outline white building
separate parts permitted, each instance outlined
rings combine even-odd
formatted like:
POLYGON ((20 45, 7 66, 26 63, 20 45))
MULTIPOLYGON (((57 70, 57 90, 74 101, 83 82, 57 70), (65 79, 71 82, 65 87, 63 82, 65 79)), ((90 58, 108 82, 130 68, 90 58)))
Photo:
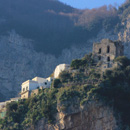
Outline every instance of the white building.
POLYGON ((6 102, 0 102, 0 110, 6 106, 6 102))
POLYGON ((54 72, 54 78, 58 78, 60 73, 63 71, 69 70, 70 66, 69 64, 61 64, 57 66, 54 72))
POLYGON ((20 98, 21 97, 17 97, 13 98, 10 98, 11 102, 18 102, 20 98))
POLYGON ((51 84, 53 80, 54 79, 50 77, 46 78, 36 77, 31 80, 28 80, 22 83, 21 88, 21 98, 23 99, 24 98, 28 98, 30 94, 31 91, 39 88, 50 88, 51 86, 51 84))

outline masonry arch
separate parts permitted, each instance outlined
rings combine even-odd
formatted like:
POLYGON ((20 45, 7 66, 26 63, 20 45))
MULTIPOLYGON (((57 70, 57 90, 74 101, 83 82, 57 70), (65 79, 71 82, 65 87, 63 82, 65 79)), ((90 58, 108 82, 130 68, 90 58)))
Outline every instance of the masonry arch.
POLYGON ((110 62, 110 57, 108 56, 107 58, 107 62, 110 62))
POLYGON ((100 47, 98 53, 101 54, 102 50, 100 47))

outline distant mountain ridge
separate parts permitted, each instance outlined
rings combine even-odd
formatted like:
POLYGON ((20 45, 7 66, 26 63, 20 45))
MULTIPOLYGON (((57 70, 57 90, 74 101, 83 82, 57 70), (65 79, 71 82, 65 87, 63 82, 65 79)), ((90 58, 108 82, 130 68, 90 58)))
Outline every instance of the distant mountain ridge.
MULTIPOLYGON (((72 19, 71 21, 70 16, 65 16, 63 15, 73 13, 75 9, 69 6, 63 4, 57 1, 51 0, 28 0, 30 1, 22 0, 12 0, 14 1, 8 0, 0 0, 0 25, 1 31, 0 29, 0 34, 5 34, 9 31, 14 30, 20 35, 26 38, 32 39, 37 44, 42 44, 40 43, 46 44, 42 47, 44 47, 43 51, 47 53, 50 47, 51 46, 55 48, 55 45, 51 45, 54 40, 54 38, 57 38, 57 41, 60 41, 60 34, 63 35, 63 33, 67 33, 68 32, 72 29, 74 24, 72 19), (45 49, 45 45, 46 47, 48 49, 45 49), (48 39, 46 38, 49 37, 48 39)), ((51 51, 48 52, 51 53, 51 51)))
POLYGON ((116 25, 118 20, 117 11, 112 7, 109 8, 105 6, 98 9, 87 10, 79 10, 71 7, 60 2, 56 0, 21 0, 0 0, 0 35, 4 35, 8 32, 12 30, 14 30, 20 35, 25 38, 30 39, 33 41, 33 45, 35 50, 39 52, 43 52, 47 54, 52 54, 58 56, 59 56, 64 48, 69 48, 73 45, 75 45, 84 44, 88 39, 93 37, 96 36, 101 29, 106 27, 107 29, 116 25), (107 21, 109 20, 109 24, 105 21, 107 21), (110 24, 111 21, 112 24, 110 24))

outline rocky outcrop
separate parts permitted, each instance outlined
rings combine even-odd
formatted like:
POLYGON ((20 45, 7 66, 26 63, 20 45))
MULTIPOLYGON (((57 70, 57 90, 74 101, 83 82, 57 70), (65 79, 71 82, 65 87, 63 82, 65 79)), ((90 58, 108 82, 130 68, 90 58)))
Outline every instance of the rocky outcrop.
POLYGON ((118 37, 119 35, 119 40, 123 41, 124 42, 130 42, 130 34, 129 36, 130 32, 130 15, 129 15, 124 23, 123 21, 122 24, 123 25, 125 26, 125 30, 122 30, 120 33, 119 31, 118 37))
POLYGON ((78 110, 73 107, 72 111, 69 111, 69 113, 64 112, 59 109, 58 111, 57 119, 55 125, 48 125, 44 119, 40 120, 37 125, 36 125, 34 129, 37 130, 120 130, 119 126, 118 122, 119 123, 115 117, 115 115, 112 108, 109 107, 104 105, 104 104, 98 101, 90 101, 85 104, 85 105, 80 107, 79 110, 78 110))
POLYGON ((122 24, 125 28, 126 29, 122 29, 118 34, 119 40, 123 42, 125 46, 125 55, 129 57, 130 57, 130 50, 129 52, 130 46, 130 14, 126 19, 126 21, 124 22, 122 22, 122 24))

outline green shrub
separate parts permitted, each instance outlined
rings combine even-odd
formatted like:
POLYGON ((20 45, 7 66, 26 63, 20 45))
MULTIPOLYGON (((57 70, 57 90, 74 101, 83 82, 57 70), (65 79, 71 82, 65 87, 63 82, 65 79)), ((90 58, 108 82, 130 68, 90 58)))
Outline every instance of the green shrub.
POLYGON ((61 82, 67 82, 72 80, 71 74, 67 71, 64 71, 60 73, 59 78, 61 82))
POLYGON ((60 87, 61 82, 60 79, 55 79, 52 84, 53 89, 54 88, 56 88, 60 87))
POLYGON ((126 58, 128 57, 122 56, 120 56, 118 57, 113 61, 121 63, 122 67, 123 68, 128 67, 126 66, 130 65, 130 59, 126 58))
POLYGON ((88 67, 87 68, 88 75, 86 76, 84 72, 80 72, 70 73, 66 71, 64 71, 60 74, 59 79, 55 79, 53 83, 53 87, 49 89, 45 89, 40 91, 39 94, 34 97, 25 100, 21 100, 18 102, 13 102, 7 105, 7 114, 5 119, 1 120, 0 121, 0 129, 4 129, 11 130, 11 129, 22 130, 31 125, 36 125, 39 120, 43 118, 44 118, 51 124, 55 123, 56 116, 57 112, 57 108, 62 111, 67 112, 67 108, 71 108, 71 105, 75 105, 76 107, 77 108, 91 100, 99 100, 108 105, 112 106, 114 109, 114 111, 118 113, 124 123, 125 124, 130 126, 130 91, 130 64, 129 60, 125 57, 119 57, 114 60, 119 63, 123 65, 121 69, 118 68, 110 70, 106 70, 103 75, 102 78, 100 74, 96 69, 96 67, 91 67, 92 63, 92 62, 88 63, 88 61, 92 61, 90 57, 88 56, 83 57, 81 60, 83 64, 77 67, 82 68, 88 67), (98 83, 94 84, 97 80, 101 81, 98 83), (60 86, 61 83, 63 87, 58 87, 60 86), (60 103, 60 107, 58 106, 60 103))
POLYGON ((79 68, 82 64, 82 60, 78 59, 74 60, 73 59, 70 66, 74 69, 79 69, 79 68))
POLYGON ((61 91, 58 97, 58 100, 61 101, 71 100, 72 98, 77 96, 80 97, 80 92, 76 91, 77 90, 67 89, 69 90, 65 90, 61 91))
POLYGON ((89 67, 93 65, 93 61, 92 54, 88 54, 90 55, 85 55, 82 59, 78 59, 72 60, 71 65, 70 65, 72 69, 77 69, 84 68, 89 66, 89 67))

